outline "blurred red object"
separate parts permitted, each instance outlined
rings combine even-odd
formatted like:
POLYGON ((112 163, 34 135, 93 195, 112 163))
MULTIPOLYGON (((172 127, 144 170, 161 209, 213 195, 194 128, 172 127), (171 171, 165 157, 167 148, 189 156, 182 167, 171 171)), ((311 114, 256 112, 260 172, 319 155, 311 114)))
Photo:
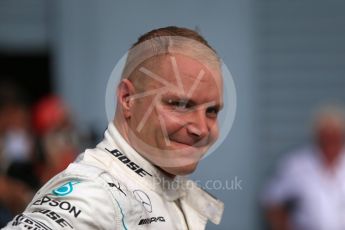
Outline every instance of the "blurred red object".
POLYGON ((35 169, 36 174, 42 184, 48 181, 50 178, 64 169, 74 160, 78 150, 78 135, 74 127, 70 111, 63 101, 57 95, 50 95, 40 100, 33 108, 33 128, 37 135, 39 145, 41 148, 43 161, 36 164, 35 169))
POLYGON ((33 109, 33 125, 34 129, 39 136, 43 135, 51 130, 55 129, 63 123, 65 123, 69 116, 67 107, 65 106, 60 98, 54 95, 52 95, 42 99, 33 109))

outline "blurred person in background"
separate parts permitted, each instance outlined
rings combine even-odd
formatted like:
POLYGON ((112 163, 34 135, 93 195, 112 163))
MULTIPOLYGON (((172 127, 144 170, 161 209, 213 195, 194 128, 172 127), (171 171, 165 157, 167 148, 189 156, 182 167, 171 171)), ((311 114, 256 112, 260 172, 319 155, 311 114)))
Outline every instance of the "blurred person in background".
POLYGON ((14 84, 9 82, 1 82, 0 85, 0 226, 3 226, 14 215, 23 210, 34 194, 34 190, 39 185, 32 173, 31 163, 33 158, 34 146, 34 139, 32 134, 30 110, 25 98, 22 94, 20 89, 14 84), (21 170, 15 170, 19 168, 21 170))
POLYGON ((72 120, 71 115, 67 107, 59 97, 51 95, 44 97, 35 104, 31 110, 29 106, 22 90, 13 83, 1 82, 0 87, 0 169, 0 227, 2 227, 17 214, 22 212, 32 198, 36 190, 56 174, 65 169, 75 158, 78 151, 78 136, 72 120))
POLYGON ((33 113, 33 124, 34 130, 37 136, 36 151, 36 158, 34 169, 41 185, 45 183, 55 175, 65 169, 75 158, 79 150, 79 138, 76 129, 73 124, 72 116, 68 108, 58 96, 51 95, 43 98, 34 106, 33 113))
POLYGON ((326 106, 317 113, 314 122, 314 143, 289 154, 284 158, 279 166, 276 174, 264 190, 262 199, 271 229, 276 230, 288 230, 292 229, 305 230, 338 230, 345 229, 345 157, 344 146, 345 124, 345 116, 343 108, 334 106, 326 106))
POLYGON ((0 88, 0 135, 1 157, 1 170, 6 171, 12 162, 27 162, 31 160, 34 147, 31 126, 31 117, 29 105, 27 104, 25 96, 21 95, 21 90, 13 84, 6 82, 7 83, 2 82, 0 88))

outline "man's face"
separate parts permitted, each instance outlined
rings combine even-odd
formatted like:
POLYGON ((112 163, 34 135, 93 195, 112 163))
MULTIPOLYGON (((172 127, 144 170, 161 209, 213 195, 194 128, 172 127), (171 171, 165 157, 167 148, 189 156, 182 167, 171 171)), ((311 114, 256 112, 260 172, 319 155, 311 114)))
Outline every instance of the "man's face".
POLYGON ((177 175, 188 174, 195 170, 198 162, 208 149, 217 139, 219 132, 219 128, 217 122, 217 115, 223 104, 222 93, 222 79, 219 71, 212 71, 198 61, 186 56, 177 54, 175 55, 166 55, 159 57, 159 61, 152 62, 156 64, 145 65, 138 69, 142 76, 139 82, 145 80, 141 86, 144 89, 132 95, 133 104, 129 121, 129 139, 134 148, 154 164, 161 168, 169 174, 177 175))
POLYGON ((343 147, 344 141, 344 131, 342 126, 339 122, 333 121, 330 119, 327 120, 325 118, 322 123, 321 123, 316 131, 316 136, 318 144, 322 151, 325 157, 334 159, 335 158, 340 154, 343 147))

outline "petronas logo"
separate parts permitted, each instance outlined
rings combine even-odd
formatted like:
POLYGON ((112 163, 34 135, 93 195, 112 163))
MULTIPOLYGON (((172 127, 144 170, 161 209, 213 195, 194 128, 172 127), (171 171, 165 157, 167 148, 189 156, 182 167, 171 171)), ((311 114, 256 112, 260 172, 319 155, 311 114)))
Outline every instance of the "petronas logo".
POLYGON ((65 196, 69 194, 73 191, 73 186, 81 182, 79 181, 72 181, 68 182, 61 186, 57 188, 52 191, 54 195, 59 196, 65 196))

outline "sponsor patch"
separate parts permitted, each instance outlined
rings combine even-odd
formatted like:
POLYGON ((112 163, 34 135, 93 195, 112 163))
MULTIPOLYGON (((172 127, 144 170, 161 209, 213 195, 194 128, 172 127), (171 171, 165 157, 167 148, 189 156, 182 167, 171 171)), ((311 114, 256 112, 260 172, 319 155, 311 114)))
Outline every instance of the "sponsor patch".
POLYGON ((132 161, 125 155, 117 149, 111 150, 106 149, 108 148, 104 148, 115 157, 129 168, 140 176, 143 177, 148 175, 152 177, 152 175, 148 172, 132 161))
POLYGON ((48 196, 45 196, 41 198, 33 202, 35 203, 31 204, 34 206, 44 206, 48 205, 48 206, 57 208, 65 212, 67 212, 71 214, 76 218, 80 215, 82 211, 78 208, 67 201, 63 201, 52 199, 52 198, 48 196))
POLYGON ((12 223, 12 226, 21 226, 26 229, 39 230, 52 230, 52 229, 43 223, 39 221, 33 219, 23 214, 20 214, 15 217, 12 223))
POLYGON ((160 216, 158 217, 154 217, 143 219, 142 218, 138 224, 139 225, 150 224, 154 222, 165 222, 165 221, 164 217, 160 216))
POLYGON ((73 229, 72 225, 58 214, 55 212, 51 210, 44 209, 40 209, 33 212, 33 213, 37 212, 42 214, 46 216, 55 222, 60 226, 64 228, 64 227, 68 227, 72 229, 73 229))
POLYGON ((52 193, 57 196, 65 196, 69 194, 73 191, 73 186, 81 182, 79 181, 70 181, 53 190, 52 193))
POLYGON ((134 190, 133 193, 136 200, 140 202, 146 211, 150 213, 152 212, 152 205, 151 201, 149 197, 144 191, 140 190, 134 190))
POLYGON ((125 196, 128 196, 126 194, 121 187, 120 183, 118 182, 117 184, 108 182, 108 184, 110 187, 114 187, 121 193, 125 196))

